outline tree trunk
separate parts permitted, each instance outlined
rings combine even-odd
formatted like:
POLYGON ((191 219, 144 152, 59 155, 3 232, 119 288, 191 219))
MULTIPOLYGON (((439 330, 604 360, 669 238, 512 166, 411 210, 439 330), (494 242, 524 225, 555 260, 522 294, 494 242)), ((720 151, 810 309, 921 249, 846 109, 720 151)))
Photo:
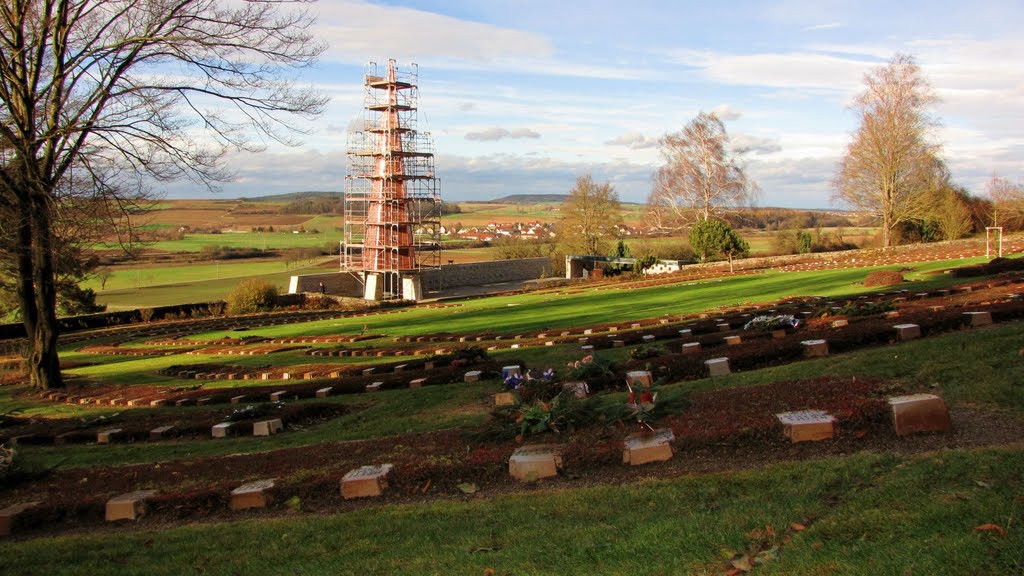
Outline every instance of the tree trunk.
POLYGON ((31 275, 36 316, 34 330, 28 333, 31 349, 29 357, 29 368, 33 385, 39 388, 46 389, 63 387, 57 346, 59 333, 59 327, 56 316, 56 296, 55 273, 51 224, 50 204, 45 197, 35 196, 31 205, 31 275))
MULTIPOLYGON (((31 345, 38 321, 38 310, 36 306, 31 250, 32 238, 31 210, 26 200, 18 203, 17 220, 17 239, 16 258, 18 273, 16 280, 16 293, 23 325, 30 344, 30 350, 35 350, 31 345)), ((31 385, 38 386, 35 371, 30 371, 31 385)))
POLYGON ((882 233, 882 246, 883 250, 887 250, 890 248, 892 239, 892 226, 890 214, 886 213, 883 214, 882 233))

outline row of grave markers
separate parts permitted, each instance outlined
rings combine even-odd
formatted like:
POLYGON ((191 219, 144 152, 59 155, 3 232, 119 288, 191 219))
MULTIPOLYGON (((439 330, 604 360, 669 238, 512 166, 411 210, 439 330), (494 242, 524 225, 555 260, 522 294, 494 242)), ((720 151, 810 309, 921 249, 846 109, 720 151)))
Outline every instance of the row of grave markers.
MULTIPOLYGON (((948 432, 952 426, 947 406, 941 397, 930 394, 915 394, 889 398, 894 430, 898 436, 927 432, 948 432)), ((522 446, 514 451, 508 462, 508 473, 518 481, 531 482, 556 476, 562 467, 562 460, 558 446, 547 444, 522 446)), ((634 466, 670 460, 675 456, 671 445, 675 438, 671 429, 659 429, 631 434, 623 442, 623 464, 634 466)), ((804 410, 776 414, 784 435, 792 443, 833 439, 836 417, 820 410, 804 410)), ((393 468, 390 463, 359 467, 346 473, 340 481, 340 494, 344 500, 382 496, 388 485, 387 479, 393 468)), ((107 501, 104 518, 108 521, 135 520, 144 515, 147 503, 159 493, 155 490, 140 490, 119 495, 107 501)), ((272 500, 269 492, 274 486, 273 478, 245 483, 231 491, 230 506, 233 511, 267 507, 272 500)), ((11 506, 0 511, 0 536, 9 535, 18 515, 41 504, 35 501, 11 506)), ((637 382, 650 380, 650 374, 637 373, 632 375, 637 382)), ((280 427, 280 419, 265 422, 269 430, 280 427)))

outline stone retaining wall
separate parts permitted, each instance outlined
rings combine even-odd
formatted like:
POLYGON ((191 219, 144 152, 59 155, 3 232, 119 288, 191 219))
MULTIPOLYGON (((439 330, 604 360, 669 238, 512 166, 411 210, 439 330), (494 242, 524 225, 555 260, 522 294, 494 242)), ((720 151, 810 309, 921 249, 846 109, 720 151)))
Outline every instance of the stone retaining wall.
POLYGON ((323 283, 325 292, 329 295, 361 298, 363 286, 356 274, 340 272, 301 275, 291 277, 288 292, 293 294, 306 292, 311 293, 320 293, 319 284, 323 283))
POLYGON ((444 265, 439 269, 427 271, 423 276, 423 286, 425 290, 432 291, 465 286, 477 286, 507 282, 534 280, 551 274, 551 262, 549 258, 530 258, 444 265))
MULTIPOLYGON (((538 279, 551 273, 551 260, 546 258, 520 259, 444 265, 440 268, 427 270, 422 273, 422 286, 425 291, 437 291, 456 287, 473 286, 538 279)), ((341 296, 362 297, 362 284, 355 274, 339 272, 292 276, 289 287, 289 293, 319 293, 319 284, 323 282, 326 294, 341 296)))

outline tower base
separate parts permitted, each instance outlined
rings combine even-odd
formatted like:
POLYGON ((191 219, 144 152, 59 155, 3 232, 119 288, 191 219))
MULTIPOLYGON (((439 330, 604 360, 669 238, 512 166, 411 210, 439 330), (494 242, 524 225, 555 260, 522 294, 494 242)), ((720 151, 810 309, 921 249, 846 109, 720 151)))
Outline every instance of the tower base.
POLYGON ((384 297, 384 279, 383 274, 377 273, 365 273, 364 278, 364 299, 373 301, 382 300, 384 297))
POLYGON ((402 276, 402 289, 401 298, 405 300, 411 300, 415 301, 421 299, 423 294, 421 278, 417 275, 409 275, 407 276, 402 276))

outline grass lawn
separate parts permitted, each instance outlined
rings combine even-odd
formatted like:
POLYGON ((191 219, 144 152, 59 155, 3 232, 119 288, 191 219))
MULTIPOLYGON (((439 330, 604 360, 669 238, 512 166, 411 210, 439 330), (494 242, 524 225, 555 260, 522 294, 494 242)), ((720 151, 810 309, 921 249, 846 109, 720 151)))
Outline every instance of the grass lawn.
POLYGON ((1024 451, 1017 446, 1001 449, 958 451, 909 458, 872 454, 771 466, 761 470, 635 482, 626 485, 527 490, 526 494, 366 508, 347 513, 294 517, 264 518, 157 530, 71 535, 0 544, 0 556, 21 575, 300 574, 723 574, 733 560, 761 558, 757 574, 836 574, 874 576, 880 574, 1015 574, 1024 562, 1024 532, 1015 525, 1024 509, 1019 500, 1024 451), (1009 528, 1006 538, 974 528, 991 522, 1009 528))
MULTIPOLYGON (((358 332, 364 325, 372 332, 395 336, 451 332, 455 333, 494 332, 506 334, 614 322, 623 322, 666 315, 688 314, 747 303, 765 303, 796 295, 839 297, 874 291, 859 284, 873 268, 804 272, 771 272, 644 288, 589 290, 572 294, 548 292, 464 300, 459 307, 440 309, 414 308, 396 314, 370 318, 338 319, 265 328, 252 332, 264 336, 347 334, 358 332)), ((914 272, 905 275, 915 282, 907 287, 914 291, 933 289, 955 283, 955 278, 932 272, 982 259, 921 263, 914 272)), ((199 336, 205 339, 233 335, 229 332, 211 332, 199 336)))

